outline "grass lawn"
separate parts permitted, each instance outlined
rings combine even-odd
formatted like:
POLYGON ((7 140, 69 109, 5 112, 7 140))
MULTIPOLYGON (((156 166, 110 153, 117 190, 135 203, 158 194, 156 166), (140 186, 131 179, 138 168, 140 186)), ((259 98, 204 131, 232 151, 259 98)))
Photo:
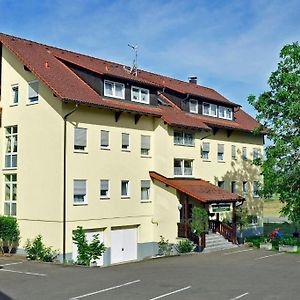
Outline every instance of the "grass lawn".
POLYGON ((274 200, 270 201, 265 201, 264 204, 264 217, 280 217, 280 211, 283 205, 279 200, 274 200))

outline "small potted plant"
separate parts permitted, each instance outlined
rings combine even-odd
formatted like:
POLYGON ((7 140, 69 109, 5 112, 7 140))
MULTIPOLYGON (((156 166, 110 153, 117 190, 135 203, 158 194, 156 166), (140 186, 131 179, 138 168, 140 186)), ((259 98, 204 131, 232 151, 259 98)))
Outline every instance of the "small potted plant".
POLYGON ((292 237, 287 237, 289 238, 285 238, 279 241, 279 251, 282 252, 297 252, 298 248, 297 243, 298 245, 298 241, 297 239, 292 237))

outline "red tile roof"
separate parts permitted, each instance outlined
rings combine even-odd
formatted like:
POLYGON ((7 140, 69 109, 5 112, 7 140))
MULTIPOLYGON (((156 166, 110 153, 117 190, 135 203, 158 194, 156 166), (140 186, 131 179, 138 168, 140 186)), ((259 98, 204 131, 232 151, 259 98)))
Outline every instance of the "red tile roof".
POLYGON ((200 179, 181 179, 167 178, 155 172, 151 171, 149 173, 151 178, 159 181, 165 184, 174 188, 179 191, 184 193, 192 197, 201 202, 208 203, 216 203, 233 202, 244 201, 245 199, 239 195, 228 192, 212 184, 207 181, 200 179))
POLYGON ((170 107, 161 105, 157 107, 130 102, 104 98, 95 91, 62 62, 65 61, 72 63, 102 75, 104 74, 116 76, 146 84, 154 85, 162 87, 167 87, 176 91, 196 95, 214 100, 221 103, 226 103, 230 105, 234 104, 212 89, 160 75, 140 70, 138 72, 138 76, 134 76, 124 71, 123 65, 49 46, 0 33, 0 41, 19 58, 22 63, 40 80, 46 84, 53 93, 64 101, 73 101, 93 106, 98 106, 110 109, 124 111, 149 115, 162 118, 165 122, 172 126, 182 126, 192 128, 209 129, 209 126, 217 126, 234 129, 250 131, 259 126, 257 122, 242 110, 238 110, 235 114, 235 121, 230 121, 222 120, 215 118, 210 118, 199 115, 193 115, 185 112, 172 103, 170 107))

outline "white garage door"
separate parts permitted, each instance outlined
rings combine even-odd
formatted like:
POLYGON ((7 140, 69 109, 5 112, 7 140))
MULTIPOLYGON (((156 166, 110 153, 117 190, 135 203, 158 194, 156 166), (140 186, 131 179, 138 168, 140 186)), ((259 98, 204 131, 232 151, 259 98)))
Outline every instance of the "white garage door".
POLYGON ((111 263, 116 263, 128 261, 137 259, 137 228, 130 228, 126 229, 116 229, 111 231, 111 263))
MULTIPOLYGON (((86 233, 86 237, 89 244, 93 239, 93 235, 95 234, 99 234, 99 240, 102 242, 104 242, 104 236, 103 231, 87 231, 86 233)), ((78 253, 77 246, 73 241, 72 250, 72 257, 73 261, 76 261, 77 259, 78 253)), ((102 266, 103 264, 103 253, 102 256, 98 259, 92 262, 93 263, 94 263, 98 266, 102 266)))

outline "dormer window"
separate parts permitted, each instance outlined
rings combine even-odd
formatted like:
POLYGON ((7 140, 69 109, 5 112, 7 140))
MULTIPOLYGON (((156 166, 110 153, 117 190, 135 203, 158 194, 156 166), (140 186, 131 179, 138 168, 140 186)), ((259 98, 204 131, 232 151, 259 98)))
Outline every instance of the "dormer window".
POLYGON ((116 98, 121 99, 125 99, 125 85, 121 83, 105 80, 104 81, 104 96, 116 98))
POLYGON ((192 113, 198 113, 198 101, 196 100, 191 100, 193 99, 189 100, 189 111, 192 113))
POLYGON ((203 115, 209 115, 207 116, 217 117, 217 114, 218 110, 217 105, 208 103, 203 103, 203 115))
POLYGON ((148 89, 141 88, 133 86, 132 85, 131 92, 131 100, 135 102, 141 102, 139 103, 149 104, 150 100, 150 94, 148 89))
POLYGON ((221 106, 219 106, 219 118, 225 119, 232 120, 232 117, 233 113, 232 108, 221 106))

